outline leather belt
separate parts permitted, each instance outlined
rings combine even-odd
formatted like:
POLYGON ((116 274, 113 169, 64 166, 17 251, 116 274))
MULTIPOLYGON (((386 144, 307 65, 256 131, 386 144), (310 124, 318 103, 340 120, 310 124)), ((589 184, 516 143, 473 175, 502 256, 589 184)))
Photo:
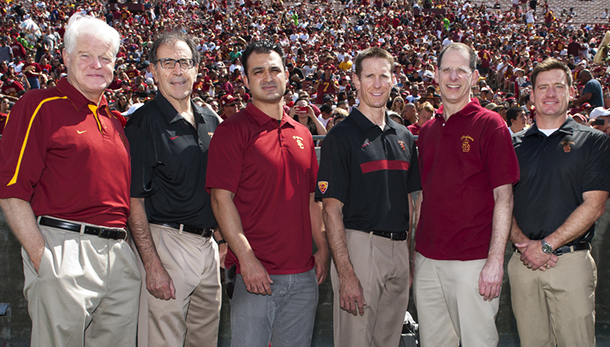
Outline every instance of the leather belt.
POLYGON ((171 228, 179 230, 184 231, 204 237, 211 237, 213 233, 214 229, 212 228, 200 228, 183 224, 177 223, 168 223, 155 221, 151 221, 150 223, 171 228))
POLYGON ((84 229, 83 233, 85 234, 97 236, 101 238, 120 240, 126 240, 127 236, 126 230, 122 228, 111 228, 92 226, 80 223, 69 222, 49 217, 39 217, 39 224, 42 225, 74 232, 80 233, 82 228, 84 229))
POLYGON ((582 242, 571 246, 566 245, 561 247, 560 247, 552 253, 558 256, 559 256, 563 254, 568 253, 575 251, 586 250, 590 250, 591 248, 590 244, 587 242, 582 242))
POLYGON ((386 238, 388 238, 393 241, 403 241, 407 239, 407 232, 403 231, 404 232, 393 232, 375 231, 371 231, 369 232, 373 235, 380 236, 386 238))

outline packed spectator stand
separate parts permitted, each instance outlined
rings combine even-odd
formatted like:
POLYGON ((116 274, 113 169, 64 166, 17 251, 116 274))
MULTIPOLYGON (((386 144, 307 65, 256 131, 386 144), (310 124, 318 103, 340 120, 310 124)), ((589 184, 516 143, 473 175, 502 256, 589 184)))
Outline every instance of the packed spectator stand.
POLYGON ((395 56, 394 73, 397 83, 388 102, 388 109, 398 114, 393 117, 406 125, 415 124, 425 102, 437 109, 441 103, 434 81, 437 54, 445 44, 458 41, 473 46, 480 57, 477 64, 481 77, 472 92, 486 107, 500 113, 506 120, 506 111, 513 106, 523 107, 531 124, 535 111, 527 101, 530 85, 528 76, 535 64, 550 56, 566 61, 573 71, 575 86, 581 94, 584 84, 578 75, 586 69, 601 83, 605 105, 592 105, 587 102, 574 103, 571 114, 588 123, 589 112, 597 106, 610 107, 610 72, 607 62, 607 48, 595 56, 610 25, 610 16, 607 9, 591 13, 587 0, 570 3, 578 8, 565 8, 562 0, 540 2, 536 0, 464 1, 343 0, 331 2, 314 1, 283 3, 278 0, 261 2, 257 0, 145 1, 137 3, 57 1, 19 1, 2 2, 0 10, 0 64, 1 84, 0 122, 4 122, 12 104, 30 89, 51 87, 67 73, 61 57, 64 27, 71 14, 79 10, 104 19, 124 36, 117 58, 114 78, 106 92, 106 97, 117 115, 128 117, 135 109, 153 98, 157 90, 147 59, 149 47, 157 33, 167 30, 183 30, 198 40, 197 48, 202 57, 193 91, 194 101, 207 106, 223 116, 225 107, 234 107, 222 96, 231 95, 239 110, 245 106, 249 98, 243 80, 243 68, 240 62, 241 51, 250 40, 265 38, 279 42, 284 48, 291 83, 285 98, 287 114, 299 99, 308 99, 317 118, 328 129, 343 118, 359 100, 351 81, 353 60, 360 50, 373 46, 385 48, 395 56), (331 107, 323 116, 320 111, 324 104, 331 107))

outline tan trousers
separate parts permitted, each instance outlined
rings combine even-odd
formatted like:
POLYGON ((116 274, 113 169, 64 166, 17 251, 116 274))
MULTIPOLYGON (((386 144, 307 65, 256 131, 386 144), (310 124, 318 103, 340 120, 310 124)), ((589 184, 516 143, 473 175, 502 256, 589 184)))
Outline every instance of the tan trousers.
POLYGON ((138 302, 141 281, 135 257, 127 242, 101 238, 44 226, 39 226, 45 241, 45 248, 38 271, 36 271, 27 253, 22 249, 25 280, 24 293, 28 303, 28 309, 32 322, 31 346, 36 347, 135 346, 136 340, 138 302))
POLYGON ((424 257, 421 253, 416 253, 413 284, 415 304, 417 308, 419 323, 420 341, 422 347, 457 347, 460 342, 463 347, 488 347, 497 346, 499 339, 495 323, 495 319, 499 306, 499 298, 494 299, 490 302, 483 299, 479 292, 478 282, 480 273, 487 259, 468 261, 458 261, 436 260, 424 257))
POLYGON ((516 318, 519 335, 522 347, 586 347, 594 347, 596 343, 595 336, 595 291, 597 279, 597 272, 595 263, 589 251, 576 251, 559 256, 556 266, 545 271, 533 271, 524 266, 520 259, 520 254, 515 252, 508 263, 508 272, 511 289, 512 308, 516 318))
POLYGON ((173 281, 176 291, 176 299, 163 300, 153 297, 146 288, 145 272, 139 259, 143 281, 140 303, 138 334, 138 346, 160 347, 199 346, 197 347, 217 346, 221 298, 218 246, 211 236, 207 238, 186 232, 180 233, 177 229, 151 224, 150 229, 160 259, 173 281))
POLYGON ((333 305, 334 347, 345 347, 374 346, 379 347, 398 346, 409 296, 409 253, 407 241, 395 241, 361 231, 346 229, 346 235, 347 246, 354 271, 362 286, 366 304, 363 316, 355 316, 340 308, 339 285, 339 279, 334 262, 331 268, 331 277, 334 296, 333 305))

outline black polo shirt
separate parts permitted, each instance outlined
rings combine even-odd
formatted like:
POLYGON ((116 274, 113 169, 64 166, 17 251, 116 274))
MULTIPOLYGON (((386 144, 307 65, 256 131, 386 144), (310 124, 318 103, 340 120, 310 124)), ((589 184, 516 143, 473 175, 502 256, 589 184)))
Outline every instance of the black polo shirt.
MULTIPOLYGON (((539 240, 549 235, 562 225, 574 210, 583 203, 583 192, 598 190, 610 191, 610 139, 600 131, 576 123, 572 118, 568 118, 559 129, 548 137, 539 131, 536 125, 513 135, 513 142, 520 166, 520 180, 514 187, 514 215, 519 226, 527 237, 534 240, 539 240)), ((583 235, 567 245, 572 245, 584 241, 591 241, 594 235, 594 225, 583 235)))
POLYGON ((147 215, 149 220, 187 224, 192 226, 209 228, 217 226, 210 203, 210 196, 205 190, 208 149, 211 138, 220 121, 209 109, 192 104, 196 125, 196 129, 178 113, 162 94, 158 93, 155 99, 140 108, 132 115, 124 131, 130 143, 132 166, 131 197, 144 198, 147 215))
POLYGON ((331 129, 322 144, 320 165, 315 195, 317 200, 325 198, 335 198, 344 203, 343 212, 343 221, 346 228, 367 231, 380 231, 395 232, 409 230, 409 193, 421 190, 417 154, 413 135, 402 125, 395 123, 386 114, 386 125, 383 131, 362 114, 357 108, 353 108, 349 117, 331 129))

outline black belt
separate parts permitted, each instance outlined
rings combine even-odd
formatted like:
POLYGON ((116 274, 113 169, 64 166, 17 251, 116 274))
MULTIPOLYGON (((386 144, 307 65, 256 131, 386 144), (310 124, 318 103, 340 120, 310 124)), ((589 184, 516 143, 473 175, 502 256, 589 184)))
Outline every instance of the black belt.
POLYGON ((199 235, 203 237, 208 237, 212 236, 214 229, 212 228, 200 228, 183 224, 177 223, 167 223, 155 221, 151 221, 150 223, 171 228, 180 230, 199 235))
MULTIPOLYGON (((111 239, 118 240, 126 240, 127 236, 126 230, 121 228, 112 228, 100 227, 85 225, 84 228, 84 234, 93 235, 97 236, 101 238, 111 239)), ((51 227, 70 231, 80 233, 83 224, 79 223, 70 222, 59 220, 54 218, 46 217, 40 217, 39 224, 42 225, 51 227)))
POLYGON ((568 253, 575 251, 586 250, 590 250, 591 248, 590 244, 587 242, 582 242, 571 246, 566 245, 561 247, 560 247, 552 253, 558 256, 559 256, 563 254, 568 253))
POLYGON ((407 232, 394 232, 374 231, 370 231, 371 234, 382 237, 387 238, 394 241, 403 241, 407 239, 407 232))

